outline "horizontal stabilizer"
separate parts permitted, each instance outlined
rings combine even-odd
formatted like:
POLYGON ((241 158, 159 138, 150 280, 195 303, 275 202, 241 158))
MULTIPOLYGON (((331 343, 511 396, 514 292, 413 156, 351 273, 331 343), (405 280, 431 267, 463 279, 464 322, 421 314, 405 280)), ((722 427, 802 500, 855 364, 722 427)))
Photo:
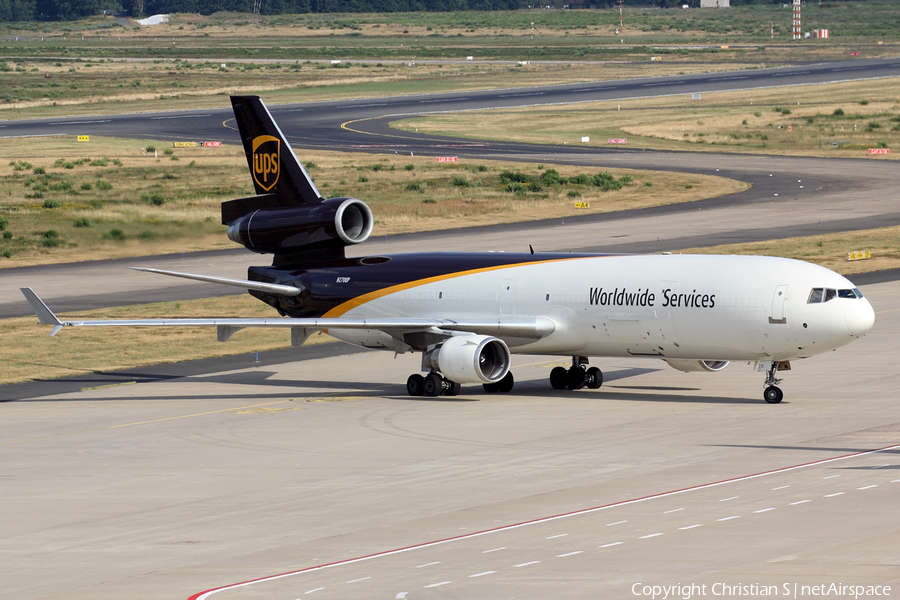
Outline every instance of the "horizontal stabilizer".
POLYGON ((143 267, 132 267, 133 270, 148 272, 212 283, 232 286, 275 294, 283 296, 296 296, 302 293, 302 289, 293 286, 221 277, 177 272, 143 267))

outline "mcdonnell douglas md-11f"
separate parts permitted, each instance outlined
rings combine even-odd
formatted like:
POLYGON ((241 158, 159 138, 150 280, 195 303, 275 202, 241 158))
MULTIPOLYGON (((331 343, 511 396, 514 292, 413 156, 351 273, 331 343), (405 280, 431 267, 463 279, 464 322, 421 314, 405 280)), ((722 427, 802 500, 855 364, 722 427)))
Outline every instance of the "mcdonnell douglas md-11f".
POLYGON ((456 395, 462 384, 482 384, 487 392, 509 392, 515 383, 510 368, 510 353, 571 356, 572 367, 552 369, 549 382, 554 389, 599 388, 603 374, 587 357, 635 357, 661 359, 679 371, 720 371, 731 361, 750 361, 765 375, 764 399, 771 404, 783 400, 777 373, 790 368, 790 361, 834 350, 865 334, 874 325, 874 309, 849 280, 825 268, 797 260, 755 256, 648 255, 598 255, 559 253, 416 253, 345 258, 345 247, 366 241, 373 229, 373 211, 359 199, 341 197, 324 199, 262 101, 256 96, 238 96, 231 100, 257 195, 222 203, 222 219, 230 239, 255 252, 275 255, 271 266, 250 267, 247 280, 147 269, 140 270, 244 288, 287 318, 60 321, 28 287, 22 290, 43 324, 54 325, 51 336, 65 326, 216 326, 220 342, 244 327, 289 327, 293 346, 300 346, 311 333, 324 330, 340 340, 366 348, 421 353, 421 372, 409 376, 406 389, 411 396, 456 395))

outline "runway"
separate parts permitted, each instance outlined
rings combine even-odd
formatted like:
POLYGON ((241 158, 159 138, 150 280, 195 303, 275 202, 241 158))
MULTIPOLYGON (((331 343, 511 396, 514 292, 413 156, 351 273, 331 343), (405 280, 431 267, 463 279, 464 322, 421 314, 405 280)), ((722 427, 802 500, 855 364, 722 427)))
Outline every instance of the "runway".
POLYGON ((456 398, 412 399, 404 394, 405 376, 418 368, 418 358, 377 352, 205 371, 111 387, 60 392, 45 389, 27 399, 3 404, 4 510, 0 516, 3 590, 14 598, 188 598, 219 587, 287 573, 293 575, 215 593, 213 598, 623 598, 632 596, 631 586, 688 584, 711 585, 898 585, 898 521, 891 517, 900 493, 900 415, 895 392, 900 386, 893 343, 900 320, 900 282, 863 286, 877 312, 875 329, 850 347, 796 363, 784 382, 785 403, 771 407, 760 400, 762 376, 741 363, 714 374, 677 372, 656 361, 597 360, 608 380, 599 391, 553 392, 545 381, 554 358, 518 357, 514 369, 518 383, 511 395, 487 395, 470 385, 456 398))

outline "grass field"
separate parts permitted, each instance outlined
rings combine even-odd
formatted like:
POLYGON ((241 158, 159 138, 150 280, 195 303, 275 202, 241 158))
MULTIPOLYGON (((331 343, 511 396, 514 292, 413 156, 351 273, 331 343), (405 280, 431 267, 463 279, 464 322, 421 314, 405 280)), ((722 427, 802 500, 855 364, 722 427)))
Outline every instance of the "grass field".
MULTIPOLYGON (((96 139, 80 143, 71 136, 34 140, 25 147, 0 145, 0 267, 16 266, 236 247, 225 236, 220 217, 220 202, 254 194, 243 150, 230 144, 215 148, 171 148, 171 144, 144 140, 96 139)), ((349 196, 366 200, 376 216, 374 236, 484 224, 530 220, 588 212, 603 212, 709 198, 746 189, 745 184, 724 178, 654 172, 612 170, 611 182, 595 179, 600 171, 566 166, 532 165, 498 162, 438 164, 431 158, 299 151, 321 192, 328 197, 349 196), (590 202, 590 209, 575 209, 575 202, 590 202)))
MULTIPOLYGON (((704 93, 700 100, 693 100, 690 95, 593 103, 576 105, 483 111, 420 117, 398 121, 392 126, 405 130, 472 138, 563 144, 579 143, 581 136, 590 136, 592 145, 606 145, 609 138, 626 138, 629 145, 648 149, 805 155, 832 157, 869 157, 868 148, 900 148, 900 77, 884 79, 812 86, 802 86, 731 92, 704 93)), ((893 159, 889 155, 873 155, 872 159, 893 159)))

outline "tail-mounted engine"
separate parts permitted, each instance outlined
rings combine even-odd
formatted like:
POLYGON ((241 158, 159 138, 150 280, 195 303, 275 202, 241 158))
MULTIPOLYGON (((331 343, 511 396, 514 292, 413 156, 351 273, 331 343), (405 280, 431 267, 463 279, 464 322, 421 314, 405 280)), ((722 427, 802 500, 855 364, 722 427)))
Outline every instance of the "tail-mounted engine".
POLYGON ((674 369, 686 372, 715 372, 723 370, 729 363, 729 361, 711 360, 693 360, 671 359, 666 359, 665 362, 674 369))
POLYGON ((303 250, 335 246, 340 247, 360 243, 366 240, 373 230, 374 218, 371 210, 362 200, 340 197, 325 200, 320 203, 261 208, 245 214, 231 223, 227 233, 228 238, 243 245, 250 250, 260 253, 284 254, 303 250))
POLYGON ((482 335, 466 335, 464 336, 452 336, 440 345, 423 355, 423 366, 440 372, 446 379, 459 383, 496 383, 505 377, 510 367, 510 352, 505 342, 498 338, 482 335))

